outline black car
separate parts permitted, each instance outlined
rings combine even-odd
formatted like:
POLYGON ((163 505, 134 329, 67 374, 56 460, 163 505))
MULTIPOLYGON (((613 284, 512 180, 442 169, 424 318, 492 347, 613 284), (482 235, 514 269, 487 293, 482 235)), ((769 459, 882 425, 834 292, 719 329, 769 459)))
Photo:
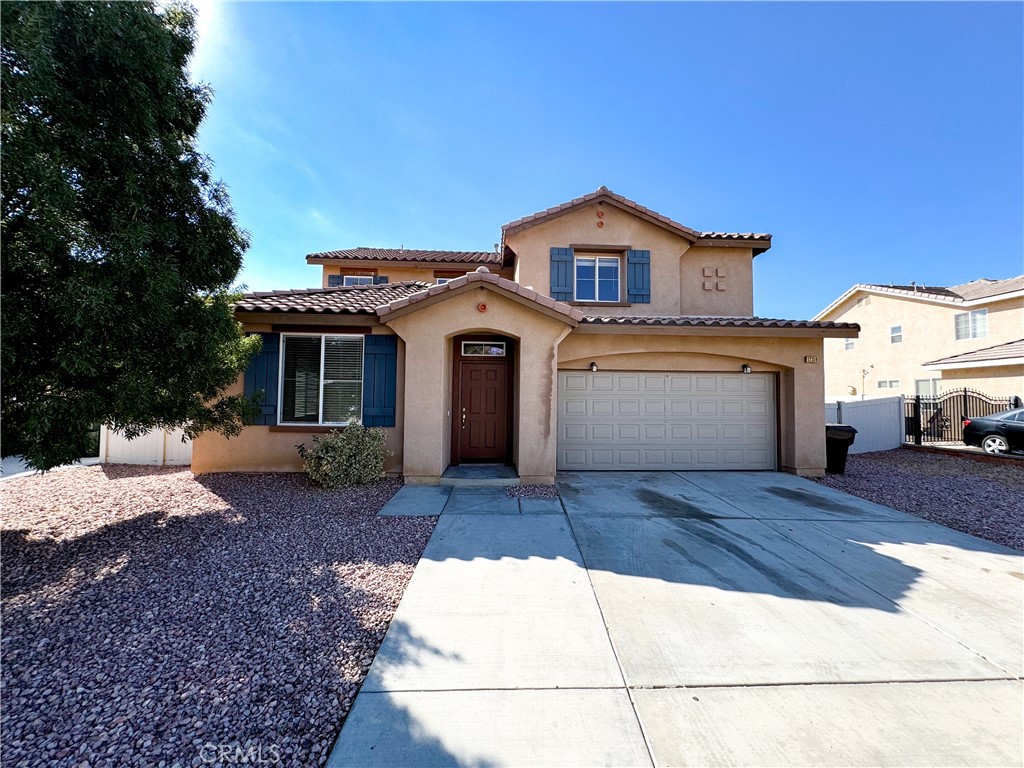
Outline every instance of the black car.
POLYGON ((979 446, 988 453, 1001 454, 1010 451, 1024 451, 1024 408, 1017 408, 982 417, 964 418, 963 441, 966 445, 979 446))

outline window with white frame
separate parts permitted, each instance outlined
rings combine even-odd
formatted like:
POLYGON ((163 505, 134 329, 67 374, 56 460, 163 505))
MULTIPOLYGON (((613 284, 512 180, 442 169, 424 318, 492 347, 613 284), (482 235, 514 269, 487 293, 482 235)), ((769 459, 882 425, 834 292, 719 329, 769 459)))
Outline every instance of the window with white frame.
POLYGON ((980 309, 962 313, 958 313, 954 317, 955 329, 955 340, 982 338, 987 337, 988 326, 987 323, 987 309, 980 309))
POLYGON ((940 394, 941 378, 934 378, 930 379, 919 379, 915 380, 915 394, 923 396, 936 396, 940 394))
POLYGON ((345 275, 343 279, 343 285, 346 287, 362 285, 372 285, 374 282, 374 275, 345 275))
POLYGON ((844 340, 844 350, 850 350, 854 349, 854 339, 850 338, 844 340))
POLYGON ((896 326, 892 326, 890 330, 890 343, 901 343, 903 340, 903 333, 901 324, 896 326))
POLYGON ((619 302, 621 297, 620 288, 620 259, 616 257, 592 257, 578 256, 575 260, 575 285, 574 296, 576 301, 611 302, 619 302))
POLYGON ((855 306, 859 308, 859 307, 868 306, 870 303, 870 296, 864 296, 857 299, 855 306))
POLYGON ((879 380, 877 384, 879 389, 898 389, 900 385, 900 380, 879 380))
POLYGON ((363 336, 356 335, 282 334, 280 376, 280 424, 309 424, 344 425, 361 419, 362 397, 363 336))

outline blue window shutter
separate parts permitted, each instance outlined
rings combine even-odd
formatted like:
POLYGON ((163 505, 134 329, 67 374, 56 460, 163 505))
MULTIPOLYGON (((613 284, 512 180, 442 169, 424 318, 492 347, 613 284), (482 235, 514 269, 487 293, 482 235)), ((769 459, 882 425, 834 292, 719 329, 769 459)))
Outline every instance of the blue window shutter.
POLYGON ((550 251, 551 266, 550 275, 550 296, 557 301, 573 301, 573 249, 552 247, 550 251))
POLYGON ((277 425, 278 384, 279 380, 279 350, 280 338, 278 333, 261 333, 262 349, 250 362, 244 374, 244 395, 251 396, 258 391, 263 391, 263 397, 260 414, 254 420, 254 425, 277 425))
POLYGON ((627 295, 629 303, 650 303, 650 250, 627 250, 627 295))
POLYGON ((397 371, 397 335, 366 335, 364 341, 362 423, 369 427, 396 427, 397 371))
POLYGON ((383 276, 377 275, 379 276, 374 276, 373 280, 373 284, 388 284, 388 276, 383 276))

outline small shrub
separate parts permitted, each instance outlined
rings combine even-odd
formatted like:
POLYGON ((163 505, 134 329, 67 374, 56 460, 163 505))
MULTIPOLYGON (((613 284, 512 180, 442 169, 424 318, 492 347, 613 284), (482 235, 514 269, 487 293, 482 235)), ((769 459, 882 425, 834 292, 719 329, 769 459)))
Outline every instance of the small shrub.
POLYGON ((297 445, 298 451, 304 462, 304 469, 314 484, 327 489, 333 489, 365 484, 379 479, 383 476, 385 459, 389 453, 385 447, 385 435, 384 430, 364 427, 361 423, 354 423, 340 431, 334 430, 324 436, 314 435, 312 447, 308 448, 304 445, 297 445))

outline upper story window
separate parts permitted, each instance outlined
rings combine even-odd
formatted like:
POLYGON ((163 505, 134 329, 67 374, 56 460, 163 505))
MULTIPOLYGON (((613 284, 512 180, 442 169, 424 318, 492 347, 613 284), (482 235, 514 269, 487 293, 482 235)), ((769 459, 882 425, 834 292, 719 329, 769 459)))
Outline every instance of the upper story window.
POLYGON ((345 287, 361 285, 370 285, 374 283, 374 275, 345 275, 343 278, 343 284, 345 287))
POLYGON ((344 275, 338 274, 332 274, 327 276, 327 287, 346 287, 362 285, 369 285, 381 282, 386 282, 385 278, 377 278, 372 274, 348 274, 344 275))
POLYGON ((870 296, 864 296, 857 299, 855 306, 859 308, 859 307, 868 306, 870 303, 870 296))
POLYGON ((896 326, 892 326, 890 330, 890 343, 901 343, 903 339, 902 325, 898 325, 896 326))
POLYGON ((279 424, 308 424, 341 425, 360 420, 362 415, 363 336, 353 335, 283 334, 281 340, 279 424))
POLYGON ((844 342, 844 350, 850 350, 854 349, 854 339, 850 338, 846 338, 844 342))
POLYGON ((987 337, 987 309, 981 309, 968 312, 959 313, 954 316, 955 330, 955 340, 967 339, 982 338, 987 337))
POLYGON ((876 383, 879 389, 899 389, 900 385, 900 381, 898 380, 880 380, 876 383))
POLYGON ((592 257, 578 256, 575 260, 575 289, 574 293, 576 301, 613 302, 619 302, 621 297, 620 288, 620 259, 616 257, 592 257))

